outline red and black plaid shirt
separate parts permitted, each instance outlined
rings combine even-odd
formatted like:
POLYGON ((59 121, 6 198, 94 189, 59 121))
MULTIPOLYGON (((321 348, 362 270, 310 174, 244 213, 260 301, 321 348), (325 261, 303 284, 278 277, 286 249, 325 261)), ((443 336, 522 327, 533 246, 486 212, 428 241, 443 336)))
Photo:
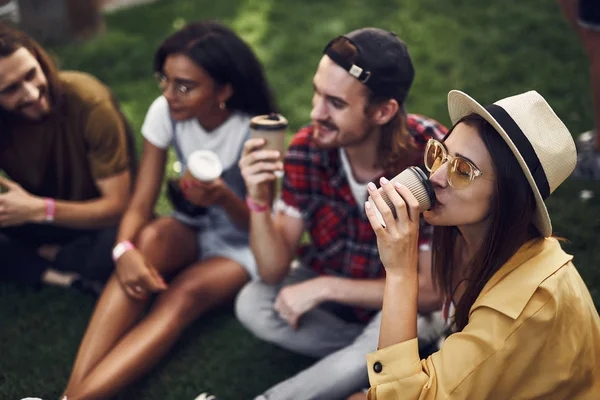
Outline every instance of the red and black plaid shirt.
MULTIPOLYGON (((304 266, 320 274, 359 279, 376 279, 385 276, 385 271, 379 258, 376 237, 362 207, 358 207, 349 185, 339 154, 339 149, 318 149, 312 139, 313 127, 309 126, 300 130, 293 138, 285 158, 282 198, 285 205, 299 210, 311 239, 310 243, 301 247, 298 256, 304 266)), ((432 137, 440 139, 446 134, 447 129, 432 119, 409 113, 407 120, 409 131, 421 151, 415 156, 415 160, 407 165, 423 165, 423 152, 428 139, 432 137)), ((355 309, 356 317, 363 321, 367 320, 375 313, 371 310, 355 309)), ((420 241, 430 240, 430 230, 422 229, 420 241)))

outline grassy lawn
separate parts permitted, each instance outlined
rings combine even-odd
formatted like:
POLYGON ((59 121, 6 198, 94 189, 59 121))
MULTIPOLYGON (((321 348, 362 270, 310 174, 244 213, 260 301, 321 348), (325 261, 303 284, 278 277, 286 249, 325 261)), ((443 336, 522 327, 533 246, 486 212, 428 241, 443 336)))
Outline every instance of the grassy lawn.
MULTIPOLYGON (((394 31, 409 44, 417 73, 408 103, 409 111, 429 115, 448 125, 446 94, 451 89, 462 89, 484 103, 530 89, 536 89, 545 96, 573 133, 577 134, 592 127, 592 120, 587 61, 577 37, 564 20, 555 1, 547 0, 481 2, 477 0, 373 0, 366 2, 354 0, 302 1, 280 0, 167 0, 126 10, 106 16, 107 32, 89 42, 53 49, 63 68, 89 71, 113 88, 133 126, 139 131, 147 108, 159 93, 151 73, 153 53, 160 41, 187 21, 205 18, 218 19, 233 27, 252 45, 263 62, 283 113, 290 120, 292 131, 307 122, 310 110, 311 80, 324 46, 334 36, 362 26, 376 26, 394 31)), ((230 306, 195 323, 167 358, 144 379, 126 391, 120 399, 192 399, 201 391, 215 391, 222 399, 248 399, 310 364, 312 360, 294 355, 253 338, 233 318, 230 306)), ((74 292, 48 288, 36 292, 3 283, 0 287, 0 399, 13 399, 34 395, 46 399, 57 398, 64 386, 81 337, 94 305, 94 299, 74 292)), ((556 234, 570 240, 563 246, 575 256, 575 263, 588 285, 598 308, 600 304, 600 239, 600 184, 569 180, 548 201, 556 234), (584 189, 593 191, 595 197, 585 202, 578 195, 584 189)), ((162 198, 159 204, 160 212, 167 212, 169 206, 162 198)))

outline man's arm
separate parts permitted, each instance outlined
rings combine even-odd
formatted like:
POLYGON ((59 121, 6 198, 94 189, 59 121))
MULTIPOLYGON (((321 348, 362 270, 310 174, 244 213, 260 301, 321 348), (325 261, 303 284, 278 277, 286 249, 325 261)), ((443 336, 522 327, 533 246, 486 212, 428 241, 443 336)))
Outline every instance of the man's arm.
POLYGON ((257 206, 257 210, 250 212, 250 246, 256 258, 259 274, 264 282, 271 284, 278 283, 287 275, 292 260, 304 230, 304 224, 301 216, 292 216, 282 211, 278 211, 275 216, 271 215, 270 208, 273 197, 274 184, 276 180, 275 171, 283 170, 284 164, 279 160, 280 152, 261 148, 265 143, 264 139, 250 139, 245 144, 239 164, 247 189, 247 199, 257 206))
POLYGON ((359 279, 345 278, 330 276, 315 277, 315 284, 320 293, 320 299, 319 303, 329 301, 342 304, 369 309, 379 309, 382 307, 385 278, 375 279, 359 279))
POLYGON ((250 245, 256 259, 259 273, 263 281, 270 284, 274 284, 280 282, 287 274, 304 230, 304 225, 302 219, 290 216, 281 211, 277 212, 273 217, 269 211, 263 212, 251 212, 250 221, 250 245))
MULTIPOLYGON (((316 277, 310 285, 311 289, 315 294, 318 304, 326 301, 330 301, 346 305, 370 309, 381 309, 383 302, 383 296, 385 284, 385 278, 377 279, 359 279, 345 278, 330 276, 316 277)), ((442 296, 434 287, 432 279, 431 266, 431 250, 419 251, 418 279, 419 283, 418 304, 418 313, 427 313, 439 310, 442 304, 442 296)))
POLYGON ((101 193, 101 198, 87 201, 55 201, 54 221, 46 221, 47 207, 47 200, 41 197, 35 196, 27 192, 18 184, 4 177, 0 177, 0 186, 6 188, 8 192, 0 194, 0 226, 15 226, 27 223, 39 223, 48 222, 56 225, 74 228, 92 229, 113 226, 118 223, 128 203, 130 194, 130 172, 126 171, 116 175, 95 181, 101 193))
POLYGON ((92 229, 113 226, 118 224, 128 204, 130 198, 131 176, 129 170, 103 179, 95 180, 101 194, 100 198, 92 200, 79 202, 73 201, 56 201, 56 208, 54 224, 67 227, 92 229))

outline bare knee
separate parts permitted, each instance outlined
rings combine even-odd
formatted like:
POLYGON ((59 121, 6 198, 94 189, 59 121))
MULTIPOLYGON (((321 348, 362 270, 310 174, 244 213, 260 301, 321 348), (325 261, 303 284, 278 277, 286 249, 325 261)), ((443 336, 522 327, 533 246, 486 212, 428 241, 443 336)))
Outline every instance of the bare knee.
POLYGON ((167 236, 167 234, 164 223, 160 223, 159 220, 144 227, 140 232, 138 236, 137 243, 137 247, 143 252, 151 249, 155 249, 156 245, 160 245, 160 243, 164 241, 167 236))
POLYGON ((260 308, 259 303, 261 303, 260 294, 259 283, 255 282, 250 282, 241 289, 236 298, 234 308, 237 319, 243 324, 247 326, 251 323, 260 308))
POLYGON ((172 218, 163 218, 153 222, 142 229, 137 240, 137 247, 141 251, 148 262, 161 273, 170 273, 175 271, 185 265, 194 261, 196 256, 196 239, 195 232, 178 221, 172 218))

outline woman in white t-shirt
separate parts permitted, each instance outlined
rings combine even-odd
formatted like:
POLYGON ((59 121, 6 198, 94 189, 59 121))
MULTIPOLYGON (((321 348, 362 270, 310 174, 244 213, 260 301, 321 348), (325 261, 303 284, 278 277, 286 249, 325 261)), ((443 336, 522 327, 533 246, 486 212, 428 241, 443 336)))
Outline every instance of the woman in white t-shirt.
POLYGON ((142 130, 144 141, 143 155, 132 200, 121 224, 113 256, 116 260, 116 270, 102 293, 80 347, 65 394, 69 398, 101 398, 110 397, 147 371, 170 349, 184 329, 204 312, 233 298, 241 287, 256 274, 255 261, 248 244, 249 213, 245 202, 245 188, 237 164, 243 144, 248 137, 250 117, 277 111, 261 66, 250 48, 231 30, 215 22, 199 22, 188 25, 165 40, 155 55, 154 66, 163 95, 155 100, 148 111, 142 130), (168 149, 172 144, 185 171, 187 157, 195 150, 211 150, 218 155, 224 171, 220 178, 209 184, 195 184, 182 192, 201 212, 177 211, 170 217, 154 218, 154 209, 163 179, 168 149), (148 314, 142 316, 153 293, 157 296, 148 314))

